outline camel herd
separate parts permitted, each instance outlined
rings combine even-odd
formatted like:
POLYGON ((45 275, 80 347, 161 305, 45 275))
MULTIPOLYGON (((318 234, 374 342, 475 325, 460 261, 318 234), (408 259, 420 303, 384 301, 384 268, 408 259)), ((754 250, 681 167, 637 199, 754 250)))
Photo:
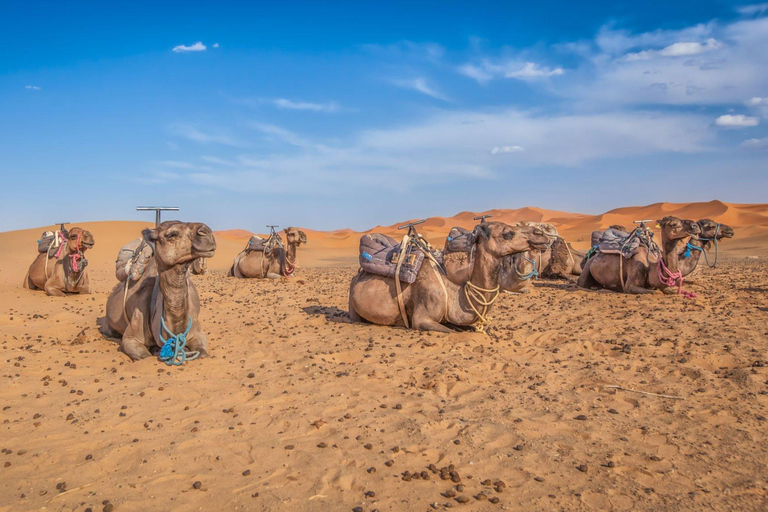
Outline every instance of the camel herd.
MULTIPOLYGON (((352 279, 349 291, 349 321, 450 333, 469 326, 482 332, 490 321, 488 313, 501 292, 524 293, 530 289, 532 278, 577 276, 579 288, 602 288, 631 294, 662 293, 683 293, 683 279, 694 271, 703 256, 710 265, 710 249, 714 245, 716 262, 718 241, 733 236, 733 228, 707 219, 696 221, 666 217, 655 222, 660 231, 659 245, 653 239, 654 232, 643 223, 631 231, 619 226, 593 233, 592 248, 586 253, 574 250, 551 224, 528 222, 513 224, 481 219, 472 231, 454 227, 447 238, 443 250, 433 249, 411 223, 401 244, 383 234, 374 240, 382 246, 382 272, 369 265, 373 257, 361 248, 361 269, 352 279), (405 269, 412 273, 404 280, 405 269)), ((185 360, 208 355, 206 336, 198 320, 200 301, 191 274, 207 273, 207 259, 213 256, 217 247, 213 232, 206 224, 165 221, 124 247, 118 256, 116 277, 120 280, 107 299, 105 318, 101 330, 106 337, 119 338, 122 351, 135 361, 159 352, 159 358, 170 365, 181 365, 185 360)), ((22 286, 29 289, 44 289, 49 296, 91 293, 85 252, 94 246, 93 234, 76 226, 67 230, 46 233, 22 286)), ((292 278, 297 267, 297 247, 308 242, 305 232, 295 228, 284 229, 286 242, 273 230, 268 238, 252 237, 245 249, 236 255, 227 276, 238 278, 292 278)))

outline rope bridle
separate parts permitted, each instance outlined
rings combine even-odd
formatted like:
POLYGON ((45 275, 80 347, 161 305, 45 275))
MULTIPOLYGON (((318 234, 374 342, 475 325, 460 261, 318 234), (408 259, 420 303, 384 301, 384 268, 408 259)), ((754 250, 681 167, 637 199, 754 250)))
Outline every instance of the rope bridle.
POLYGON ((485 332, 485 326, 490 323, 490 319, 486 316, 489 309, 500 295, 500 286, 498 285, 492 289, 485 289, 473 284, 470 279, 464 286, 464 295, 471 309, 475 313, 476 317, 472 324, 476 331, 481 332, 485 332), (483 294, 487 293, 493 294, 491 298, 487 299, 483 294), (482 307, 482 313, 475 304, 482 307))
POLYGON ((715 235, 711 238, 696 237, 697 240, 704 242, 703 246, 701 247, 694 245, 689 242, 686 243, 686 249, 683 254, 683 258, 691 258, 692 250, 696 250, 702 252, 704 256, 706 264, 709 268, 716 268, 717 262, 718 262, 719 252, 718 236, 721 226, 720 222, 716 226, 715 235), (710 264, 708 253, 706 250, 706 243, 713 242, 715 253, 714 262, 710 264))

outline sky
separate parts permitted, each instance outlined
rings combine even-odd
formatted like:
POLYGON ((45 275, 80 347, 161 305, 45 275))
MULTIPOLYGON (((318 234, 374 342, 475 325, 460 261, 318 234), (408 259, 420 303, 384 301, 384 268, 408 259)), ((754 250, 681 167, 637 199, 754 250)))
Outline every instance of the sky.
POLYGON ((152 214, 134 212, 139 205, 180 206, 176 219, 207 222, 212 228, 261 230, 268 224, 324 229, 364 229, 412 218, 527 206, 595 214, 615 207, 655 203, 719 200, 744 203, 768 202, 768 4, 712 0, 680 1, 508 2, 200 2, 4 2, 0 16, 0 231, 37 227, 63 221, 152 220, 152 214))

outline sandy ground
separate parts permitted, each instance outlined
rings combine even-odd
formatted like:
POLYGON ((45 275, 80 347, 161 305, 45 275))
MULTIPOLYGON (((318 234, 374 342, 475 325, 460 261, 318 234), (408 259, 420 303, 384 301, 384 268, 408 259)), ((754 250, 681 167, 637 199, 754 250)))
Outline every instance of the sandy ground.
MULTIPOLYGON (((138 233, 141 223, 90 223, 97 245, 88 255, 94 294, 60 299, 21 289, 20 282, 36 251, 34 242, 41 229, 0 234, 0 345, 2 352, 0 438, 0 510, 172 510, 425 511, 450 507, 465 510, 767 510, 768 506, 768 446, 762 437, 768 427, 768 263, 767 225, 738 223, 736 238, 724 243, 719 268, 703 270, 689 289, 700 295, 694 300, 658 295, 641 297, 578 290, 570 281, 541 281, 530 295, 503 295, 493 310, 495 325, 489 336, 477 333, 433 334, 345 322, 348 283, 355 271, 357 233, 309 233, 310 245, 301 248, 299 277, 280 281, 241 281, 223 275, 248 233, 220 233, 210 275, 194 277, 203 302, 202 322, 208 333, 211 358, 170 369, 151 358, 134 364, 98 332, 97 323, 115 281, 112 264, 118 247, 138 233), (611 388, 615 386, 683 398, 664 398, 611 388)), ((586 237, 592 221, 577 229, 575 217, 560 231, 586 237)))

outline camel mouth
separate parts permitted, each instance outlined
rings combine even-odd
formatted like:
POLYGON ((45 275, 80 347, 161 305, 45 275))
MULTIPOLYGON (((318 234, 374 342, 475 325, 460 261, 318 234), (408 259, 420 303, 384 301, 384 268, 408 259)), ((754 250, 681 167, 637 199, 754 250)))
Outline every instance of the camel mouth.
POLYGON ((82 245, 84 249, 90 249, 94 246, 94 242, 82 242, 81 246, 82 245))
POLYGON ((550 245, 549 241, 545 242, 541 242, 529 241, 529 245, 532 249, 542 251, 547 249, 551 246, 550 245))
POLYGON ((194 254, 196 258, 210 258, 214 256, 215 254, 215 246, 213 249, 203 250, 202 250, 195 248, 195 250, 194 254))

